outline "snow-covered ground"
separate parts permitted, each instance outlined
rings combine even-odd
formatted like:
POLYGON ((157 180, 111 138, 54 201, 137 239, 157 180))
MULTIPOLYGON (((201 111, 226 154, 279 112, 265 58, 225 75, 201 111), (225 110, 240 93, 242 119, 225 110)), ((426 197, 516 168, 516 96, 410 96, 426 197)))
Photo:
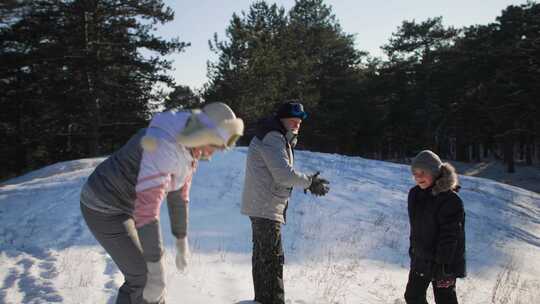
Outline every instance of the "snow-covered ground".
MULTIPOLYGON (((366 303, 401 303, 408 272, 408 222, 406 210, 406 193, 413 183, 407 166, 344 156, 306 152, 297 152, 297 167, 307 172, 321 171, 331 182, 331 192, 325 198, 316 198, 294 190, 283 235, 286 259, 284 275, 287 303, 295 304, 366 303)), ((122 284, 122 277, 112 261, 92 237, 80 215, 78 198, 81 186, 93 169, 102 159, 87 159, 56 164, 6 182, 0 186, 0 303, 114 303, 117 288, 122 284)), ((187 273, 178 273, 174 265, 173 239, 170 233, 166 205, 162 211, 162 226, 167 247, 165 258, 168 287, 167 303, 204 303, 249 304, 252 297, 251 268, 251 235, 249 219, 239 213, 244 171, 246 148, 239 148, 233 151, 218 155, 209 163, 201 163, 193 183, 189 234, 193 255, 187 273)), ((462 195, 467 213, 467 235, 468 279, 458 280, 458 293, 461 303, 540 303, 540 194, 481 178, 462 177, 462 195)))
POLYGON ((470 176, 487 178, 507 184, 512 185, 539 193, 540 193, 540 165, 536 164, 532 166, 528 166, 522 163, 515 163, 515 173, 507 173, 507 166, 500 161, 490 159, 486 159, 478 163, 474 163, 452 162, 460 174, 470 176))

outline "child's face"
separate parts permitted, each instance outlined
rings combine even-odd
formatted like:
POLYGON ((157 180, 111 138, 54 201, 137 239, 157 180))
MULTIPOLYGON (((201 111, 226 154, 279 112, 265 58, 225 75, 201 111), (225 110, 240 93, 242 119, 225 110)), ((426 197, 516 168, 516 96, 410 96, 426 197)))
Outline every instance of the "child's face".
POLYGON ((423 170, 419 169, 414 169, 413 172, 413 176, 416 183, 421 189, 424 189, 428 188, 433 184, 434 180, 433 176, 427 172, 423 170))

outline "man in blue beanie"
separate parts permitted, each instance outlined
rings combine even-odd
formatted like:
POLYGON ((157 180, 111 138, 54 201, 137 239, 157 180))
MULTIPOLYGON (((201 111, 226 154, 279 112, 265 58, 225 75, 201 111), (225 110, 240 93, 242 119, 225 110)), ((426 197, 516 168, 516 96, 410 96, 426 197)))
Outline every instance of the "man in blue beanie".
POLYGON ((329 190, 328 181, 319 177, 318 173, 309 175, 296 171, 293 166, 294 158, 293 150, 296 144, 301 124, 308 116, 300 102, 294 101, 289 101, 282 104, 274 115, 259 124, 255 135, 250 143, 248 151, 241 213, 250 217, 252 225, 253 250, 252 263, 252 271, 255 295, 255 301, 264 304, 284 304, 283 268, 284 258, 281 236, 281 224, 285 223, 287 206, 293 187, 299 187, 318 196, 324 196, 329 190))

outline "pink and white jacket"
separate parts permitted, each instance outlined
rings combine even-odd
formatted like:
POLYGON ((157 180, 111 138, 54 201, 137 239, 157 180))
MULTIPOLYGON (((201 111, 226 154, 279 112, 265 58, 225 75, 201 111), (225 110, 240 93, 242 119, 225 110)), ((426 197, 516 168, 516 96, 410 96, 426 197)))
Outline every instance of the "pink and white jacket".
POLYGON ((135 135, 122 147, 101 163, 89 177, 81 192, 81 203, 90 208, 108 214, 128 214, 132 216, 135 222, 146 260, 158 261, 162 253, 161 236, 159 226, 160 207, 167 194, 172 192, 179 195, 172 196, 185 202, 189 201, 189 195, 192 177, 198 162, 192 157, 189 150, 177 143, 175 136, 183 130, 191 114, 190 112, 171 112, 157 113, 150 123, 149 127, 140 131, 135 135), (152 151, 142 149, 141 144, 142 136, 149 136, 155 139, 156 147, 152 151))
POLYGON ((136 193, 136 197, 133 213, 137 229, 155 220, 159 219, 159 212, 161 204, 168 192, 175 191, 181 189, 181 196, 184 201, 189 201, 189 193, 193 174, 196 167, 196 162, 193 158, 188 150, 177 143, 175 139, 176 135, 184 128, 186 121, 189 117, 189 113, 183 112, 165 112, 156 115, 152 120, 148 129, 145 135, 153 137, 157 140, 157 148, 152 151, 143 150, 137 182, 135 187, 136 193))

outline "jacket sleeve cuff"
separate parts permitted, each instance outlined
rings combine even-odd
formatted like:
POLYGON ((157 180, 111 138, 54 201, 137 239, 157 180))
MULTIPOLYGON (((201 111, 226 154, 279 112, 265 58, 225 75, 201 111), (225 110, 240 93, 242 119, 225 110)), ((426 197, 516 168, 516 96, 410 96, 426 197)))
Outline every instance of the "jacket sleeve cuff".
POLYGON ((146 262, 157 262, 160 260, 163 253, 163 249, 160 228, 159 224, 159 220, 155 220, 145 225, 137 228, 139 238, 143 252, 143 256, 146 262))
POLYGON ((167 195, 167 203, 170 222, 171 230, 172 234, 178 239, 185 238, 187 234, 189 211, 188 201, 184 200, 182 196, 182 189, 177 191, 171 192, 167 195))

